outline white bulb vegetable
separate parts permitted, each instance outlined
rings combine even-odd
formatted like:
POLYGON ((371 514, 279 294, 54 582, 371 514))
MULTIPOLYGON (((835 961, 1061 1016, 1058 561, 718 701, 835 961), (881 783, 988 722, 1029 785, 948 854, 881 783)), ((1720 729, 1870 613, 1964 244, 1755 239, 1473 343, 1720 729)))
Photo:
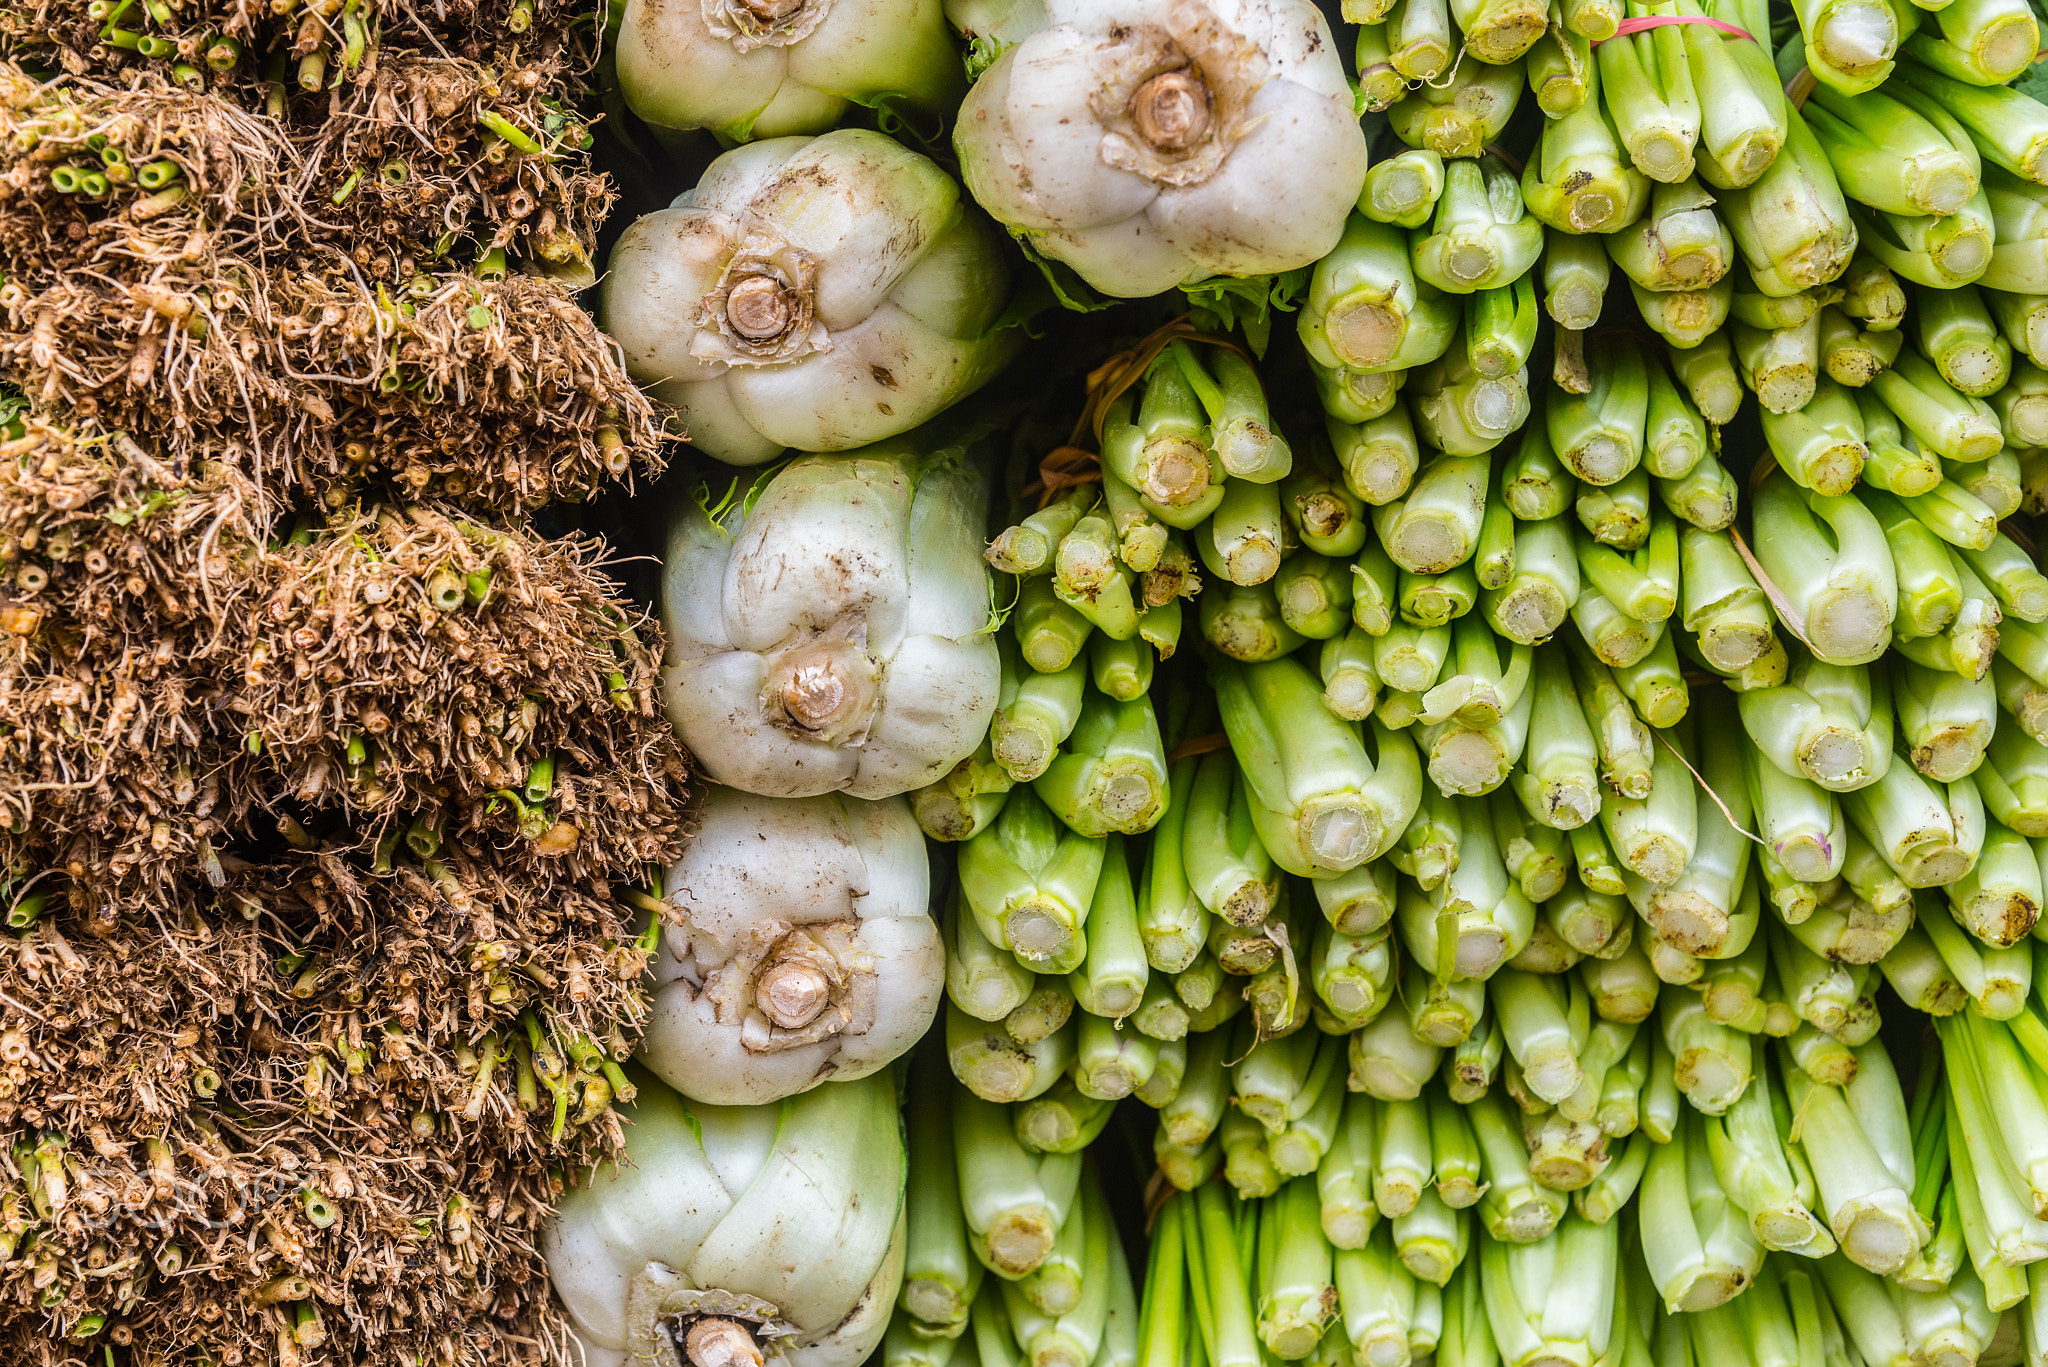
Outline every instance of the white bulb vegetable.
POLYGON ((662 606, 669 647, 663 690, 671 721, 709 779, 766 796, 803 797, 838 791, 871 800, 907 792, 934 781, 972 753, 986 736, 1000 685, 1000 658, 989 626, 989 581, 981 553, 988 486, 969 441, 932 428, 848 454, 802 457, 716 511, 685 499, 668 534, 662 606))
POLYGON ((729 1105, 762 1105, 813 1087, 865 1078, 910 1048, 932 1023, 944 985, 944 957, 936 924, 928 914, 929 878, 922 833, 902 796, 871 802, 836 794, 794 800, 768 798, 714 786, 706 796, 693 839, 665 880, 669 901, 683 911, 686 924, 667 928, 654 967, 654 1008, 639 1054, 642 1063, 691 1099, 729 1105))
POLYGON ((675 406, 689 439, 709 456, 734 465, 762 464, 789 450, 842 451, 897 435, 934 416, 994 376, 1018 345, 1019 330, 999 326, 1012 279, 995 229, 937 164, 872 131, 842 130, 813 139, 779 138, 739 147, 712 162, 697 185, 670 206, 631 223, 612 252, 602 298, 603 324, 624 350, 628 371, 658 398, 675 406))
MULTIPOLYGON (((1365 180, 1367 149, 1332 34, 1309 0, 1054 0, 1046 6, 1047 25, 1009 46, 982 75, 963 104, 954 137, 964 180, 980 204, 1041 254, 1070 264, 1093 288, 1115 296, 1139 297, 1216 275, 1246 276, 1294 269, 1319 259, 1335 246, 1365 180)), ((948 11, 963 28, 989 24, 985 8, 955 2, 948 11)), ((1017 5, 1002 15, 1008 29, 1036 8, 1017 5)))
POLYGON ((826 132, 838 124, 850 103, 872 106, 902 102, 934 117, 951 113, 965 85, 939 0, 628 0, 615 51, 620 89, 633 113, 657 129, 709 128, 728 142, 826 132))
POLYGON ((893 1085, 886 1074, 757 1107, 722 1107, 688 1101, 636 1068, 637 1101, 619 1109, 626 1123, 627 1161, 600 1166, 566 1196, 541 1241, 550 1277, 589 1367, 732 1367, 765 1360, 779 1367, 857 1367, 881 1340, 900 1285, 906 1250, 903 1195, 905 1162, 893 1085))

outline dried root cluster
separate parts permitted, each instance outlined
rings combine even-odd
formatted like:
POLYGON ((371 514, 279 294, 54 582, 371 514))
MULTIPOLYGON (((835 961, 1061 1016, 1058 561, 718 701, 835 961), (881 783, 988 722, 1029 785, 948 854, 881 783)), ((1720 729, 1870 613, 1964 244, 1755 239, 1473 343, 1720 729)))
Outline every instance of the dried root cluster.
POLYGON ((611 189, 587 167, 583 80, 596 51, 588 16, 547 0, 29 0, 0 10, 0 484, 0 1247, 0 1362, 101 1367, 566 1364, 569 1356, 534 1242, 564 1179, 619 1149, 622 1071, 648 1009, 641 980, 661 906, 643 891, 683 840, 688 764, 657 707, 658 632, 605 575, 601 544, 535 537, 523 516, 660 468, 658 417, 572 293, 586 282, 611 189))
POLYGON ((601 181, 564 154, 588 136, 548 95, 550 71, 537 65, 495 76, 465 61, 405 58, 350 89, 346 108, 312 135, 294 138, 279 120, 145 76, 130 90, 78 78, 37 85, 19 68, 0 68, 0 376, 43 407, 86 416, 175 456, 199 453, 239 465, 272 500, 314 499, 339 508, 369 485, 516 514, 556 500, 584 498, 635 469, 658 469, 656 416, 570 288, 588 279, 594 234, 610 199, 601 181))
POLYGON ((115 1343, 139 1356, 191 1343, 246 1360, 513 1362, 548 1339, 546 1301, 529 1235, 548 1205, 545 1173, 601 1157, 619 1138, 609 1107, 646 1007, 640 984, 652 901, 631 891, 678 849, 685 768, 654 700, 659 643, 604 578, 594 543, 543 540, 440 504, 355 503, 265 531, 262 495, 237 464, 153 455, 132 437, 20 413, 0 441, 0 903, 22 937, 0 945, 0 1187, 0 1320, 24 1337, 17 1361, 115 1343), (335 1188, 280 1187, 263 1205, 231 1198, 292 1156, 335 1188), (493 1333, 438 1338, 450 1318, 487 1318, 493 1333))
POLYGON ((555 0, 15 0, 0 9, 0 46, 70 74, 148 71, 195 90, 236 89, 249 99, 280 99, 288 93, 318 95, 373 74, 396 55, 419 49, 503 67, 524 54, 568 54, 586 61, 593 42, 589 8, 555 0))
MULTIPOLYGON (((372 1027, 292 990, 295 968, 274 950, 282 928, 271 913, 217 915, 193 910, 67 941, 48 919, 0 955, 0 989, 21 1006, 0 1038, 0 1108, 13 1142, 0 1158, 1 1350, 13 1364, 120 1361, 138 1364, 375 1362, 490 1363, 535 1360, 553 1335, 532 1238, 556 1191, 547 1171, 552 1116, 546 1105, 522 1105, 519 1081, 532 1079, 531 1050, 487 1064, 434 1051, 428 1031, 394 1019, 372 1027)), ((440 951, 429 935, 421 946, 385 943, 391 975, 404 976, 440 951)), ((610 1139, 571 1131, 570 1153, 610 1139)))

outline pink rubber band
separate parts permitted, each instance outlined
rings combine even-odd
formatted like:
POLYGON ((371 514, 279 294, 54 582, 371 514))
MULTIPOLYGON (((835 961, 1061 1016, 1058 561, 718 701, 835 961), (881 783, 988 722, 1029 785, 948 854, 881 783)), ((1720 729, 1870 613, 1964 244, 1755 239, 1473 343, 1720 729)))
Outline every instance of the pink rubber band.
MULTIPOLYGON (((1611 37, 1617 38, 1652 29, 1671 25, 1700 24, 1709 26, 1735 37, 1755 41, 1753 35, 1733 24, 1706 16, 1655 15, 1625 18, 1618 23, 1616 31, 1611 37)), ((1597 41, 1590 46, 1600 46, 1597 41)))

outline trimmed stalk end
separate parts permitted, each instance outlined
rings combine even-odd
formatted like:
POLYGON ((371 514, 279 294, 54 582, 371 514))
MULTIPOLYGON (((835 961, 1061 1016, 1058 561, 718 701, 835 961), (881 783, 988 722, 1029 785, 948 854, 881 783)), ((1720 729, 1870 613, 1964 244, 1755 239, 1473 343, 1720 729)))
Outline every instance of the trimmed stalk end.
POLYGON ((1504 781, 1510 764, 1498 742, 1486 732, 1453 727, 1446 731, 1432 747, 1428 765, 1429 776, 1446 795, 1480 796, 1492 791, 1504 781))
POLYGON ((1652 898, 1653 919, 1658 929, 1668 941, 1690 954, 1705 957, 1718 951, 1727 938, 1730 926, 1727 911, 1696 892, 1661 892, 1652 898))
POLYGON ((1903 1266, 1919 1248, 1915 1232, 1903 1221, 1888 1211, 1874 1208, 1847 1211, 1846 1227, 1836 1231, 1841 1251, 1852 1263, 1885 1277, 1903 1266))
POLYGON ((1385 364, 1395 353, 1403 340, 1408 326, 1407 315, 1378 297, 1362 294, 1340 300, 1329 309, 1325 319, 1325 334, 1332 349, 1346 366, 1362 370, 1385 364))
POLYGON ((1179 436, 1164 436, 1147 441, 1143 453, 1142 493, 1154 502, 1169 507, 1182 507, 1198 501, 1207 493, 1210 476, 1208 453, 1198 442, 1179 436))
POLYGON ((776 1025, 785 1029, 800 1029, 816 1021, 830 1004, 831 984, 824 971, 814 964, 797 961, 784 961, 768 966, 755 981, 755 999, 763 1013, 776 1025))
POLYGON ((694 1321, 685 1333, 683 1345, 686 1358, 692 1367, 762 1367, 764 1356, 751 1331, 741 1322, 723 1317, 707 1316, 694 1321))
POLYGON ((993 1267, 999 1274, 1012 1279, 1027 1275, 1041 1265, 1053 1246, 1055 1233, 1054 1225, 1044 1212, 1007 1212, 996 1220, 986 1236, 986 1249, 993 1267))

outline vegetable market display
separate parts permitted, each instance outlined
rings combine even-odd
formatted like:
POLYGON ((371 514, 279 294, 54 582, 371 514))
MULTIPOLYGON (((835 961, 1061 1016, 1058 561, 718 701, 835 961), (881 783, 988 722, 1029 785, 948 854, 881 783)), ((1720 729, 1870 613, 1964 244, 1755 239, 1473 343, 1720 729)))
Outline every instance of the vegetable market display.
POLYGON ((0 1337, 18 1362, 981 1367, 1586 1367, 1627 1362, 1961 1367, 2048 1362, 2048 1011, 2034 987, 2048 859, 2048 590, 2034 530, 2048 503, 2048 113, 2027 0, 1346 0, 1325 14, 1301 0, 726 0, 607 8, 43 0, 0 16, 0 526, 0 911, 0 1337), (637 603, 574 525, 604 528, 659 562, 637 603))

